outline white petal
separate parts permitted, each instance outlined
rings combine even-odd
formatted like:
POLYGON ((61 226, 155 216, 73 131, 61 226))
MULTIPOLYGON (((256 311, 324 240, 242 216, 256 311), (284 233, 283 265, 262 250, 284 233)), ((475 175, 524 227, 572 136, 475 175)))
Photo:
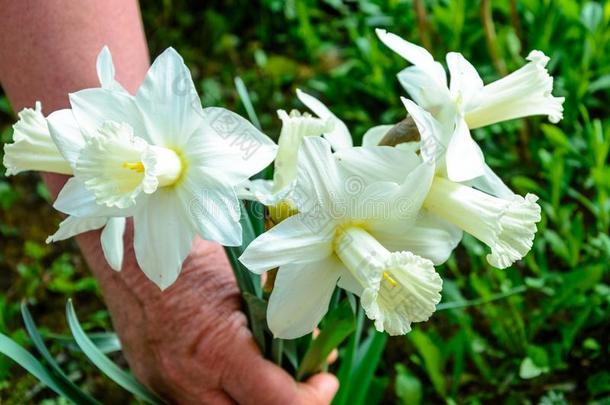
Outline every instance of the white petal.
POLYGON ((424 322, 436 311, 436 305, 441 301, 442 280, 430 261, 417 256, 409 252, 397 252, 391 254, 385 263, 384 277, 381 282, 377 291, 373 289, 365 289, 361 298, 361 303, 368 317, 374 320, 376 329, 381 332, 386 332, 393 336, 407 334, 411 329, 411 322, 424 322))
POLYGON ((305 264, 293 264, 282 266, 279 270, 276 277, 273 291, 269 300, 267 315, 268 324, 275 338, 290 339, 295 339, 313 331, 328 310, 328 306, 340 274, 333 265, 328 266, 326 260, 305 264))
POLYGON ((412 66, 402 70, 397 75, 398 80, 402 86, 416 103, 427 110, 435 112, 435 115, 448 106, 453 104, 449 90, 445 83, 440 83, 435 77, 431 75, 428 68, 420 66, 412 66))
POLYGON ((126 223, 126 218, 110 218, 108 221, 101 234, 101 244, 104 255, 111 268, 116 271, 120 271, 122 267, 124 252, 124 246, 123 239, 126 223))
POLYGON ((221 175, 228 181, 230 185, 235 186, 264 169, 274 160, 277 150, 277 145, 268 137, 257 129, 247 120, 237 114, 223 108, 212 107, 204 109, 204 118, 202 123, 189 140, 183 151, 187 164, 199 167, 206 171, 210 170, 221 175))
POLYGON ((345 189, 338 165, 331 152, 330 145, 326 140, 316 137, 304 139, 303 144, 299 151, 298 163, 297 186, 292 196, 295 204, 300 211, 305 212, 314 209, 327 214, 335 205, 337 200, 341 200, 344 196, 345 189))
POLYGON ((271 269, 288 264, 298 264, 322 260, 332 254, 332 243, 333 233, 326 230, 319 231, 303 213, 288 218, 261 235, 251 242, 239 259, 249 270, 259 274, 271 269))
POLYGON ((70 101, 74 117, 85 136, 94 136, 106 121, 111 121, 129 124, 133 129, 135 135, 145 139, 150 142, 150 135, 143 125, 141 115, 132 96, 126 93, 100 88, 92 88, 83 90, 70 94, 70 101))
POLYGON ((69 164, 60 153, 57 148, 50 135, 47 123, 41 111, 41 104, 37 101, 35 109, 27 108, 18 113, 19 118, 18 122, 13 126, 13 143, 4 145, 4 152, 3 163, 6 168, 6 176, 14 175, 24 171, 41 171, 65 174, 72 174, 72 170, 69 164))
POLYGON ((362 146, 364 147, 377 146, 390 129, 394 128, 394 125, 380 125, 371 128, 363 135, 362 142, 362 146))
POLYGON ((348 171, 351 175, 350 179, 355 182, 359 180, 362 186, 363 185, 372 181, 392 181, 397 183, 401 183, 411 171, 415 169, 421 162, 421 158, 413 152, 389 146, 377 146, 373 147, 357 147, 345 149, 337 152, 334 155, 339 165, 348 171))
POLYGON ((466 181, 484 175, 485 171, 485 165, 483 153, 480 148, 472 138, 466 122, 461 118, 456 124, 456 128, 448 145, 445 160, 446 158, 447 175, 450 180, 458 182, 466 181))
POLYGON ((111 54, 107 46, 104 46, 101 51, 98 55, 96 65, 97 72, 101 87, 111 90, 124 92, 127 93, 126 91, 119 82, 115 80, 115 67, 114 67, 111 54))
POLYGON ((258 179, 248 180, 243 182, 236 187, 236 191, 237 197, 241 200, 258 201, 265 205, 273 204, 278 201, 274 201, 274 194, 272 191, 273 184, 272 180, 258 179))
POLYGON ((388 184, 381 183, 370 185, 371 189, 377 186, 380 192, 376 195, 370 195, 362 198, 362 207, 360 208, 364 213, 374 211, 375 207, 371 207, 371 201, 383 211, 372 217, 368 218, 371 234, 380 228, 401 227, 406 228, 412 225, 417 219, 417 215, 430 188, 434 174, 434 167, 426 163, 422 163, 411 171, 401 183, 395 184, 392 183, 388 184))
POLYGON ((505 268, 526 255, 531 248, 536 231, 536 223, 540 221, 540 207, 536 202, 538 198, 534 195, 528 193, 525 197, 514 195, 509 199, 500 199, 466 186, 436 177, 425 202, 425 207, 432 213, 454 224, 486 244, 491 248, 491 253, 487 257, 488 262, 497 268, 505 268))
POLYGON ((491 245, 491 253, 486 256, 489 263, 493 266, 502 269, 508 267, 525 256, 531 249, 537 228, 536 223, 540 221, 541 208, 537 203, 538 197, 532 194, 527 194, 525 197, 514 195, 500 220, 501 230, 497 236, 497 238, 491 245))
POLYGON ((55 209, 66 214, 82 218, 87 217, 127 217, 133 215, 133 207, 125 209, 121 209, 114 207, 103 206, 96 203, 95 195, 90 191, 86 187, 82 180, 73 176, 67 182, 62 189, 53 205, 55 209))
POLYGON ((355 280, 345 278, 344 282, 351 283, 351 288, 355 290, 354 281, 362 286, 361 303, 368 317, 375 321, 376 328, 381 332, 386 331, 392 335, 406 334, 410 329, 411 322, 420 322, 426 320, 436 310, 436 304, 440 301, 441 279, 434 269, 432 262, 406 251, 391 253, 369 233, 360 227, 353 226, 343 229, 335 242, 334 251, 355 280))
POLYGON ((442 86, 446 87, 446 74, 442 66, 438 62, 434 61, 433 56, 424 48, 411 43, 392 33, 390 33, 383 29, 376 29, 376 34, 382 42, 392 50, 414 65, 428 69, 429 75, 435 79, 442 86))
MULTIPOLYGON (((111 207, 124 208, 134 205, 140 193, 145 192, 149 194, 155 191, 160 184, 157 178, 158 170, 157 158, 150 158, 152 148, 141 138, 133 136, 132 128, 128 125, 108 121, 102 125, 99 133, 87 138, 79 156, 75 170, 75 174, 95 196, 98 204, 111 207)), ((176 160, 179 166, 179 160, 176 156, 176 160)))
POLYGON ((487 85, 481 90, 480 101, 477 107, 466 111, 466 120, 471 128, 476 128, 507 120, 534 115, 547 115, 551 123, 556 123, 563 117, 563 97, 556 97, 552 96, 553 80, 546 69, 549 58, 540 51, 532 51, 527 58, 529 62, 523 67, 503 78, 487 85))
POLYGON ((82 233, 101 228, 106 224, 107 218, 102 217, 84 218, 80 218, 72 216, 69 216, 59 224, 59 228, 56 233, 50 236, 46 239, 46 243, 56 242, 67 239, 82 233))
POLYGON ((53 141, 64 158, 71 166, 74 170, 80 152, 84 145, 84 138, 80 128, 73 114, 72 110, 68 109, 63 109, 51 113, 47 118, 49 130, 53 141))
POLYGON ((195 230, 180 201, 172 190, 162 188, 150 196, 146 204, 134 214, 134 247, 137 261, 142 270, 147 276, 152 281, 163 291, 175 282, 181 270, 183 262, 190 252, 195 235, 195 230))
POLYGON ((173 48, 169 48, 156 58, 149 70, 142 85, 139 89, 136 96, 136 102, 142 112, 151 141, 158 146, 173 147, 183 147, 191 136, 200 125, 203 118, 203 109, 189 70, 182 58, 173 48))
POLYGON ((319 118, 313 117, 308 113, 300 114, 297 110, 292 110, 289 116, 284 110, 278 110, 278 115, 282 122, 282 127, 278 142, 278 151, 274 162, 273 191, 278 192, 283 189, 296 180, 298 151, 304 138, 310 136, 319 136, 333 127, 332 119, 323 120, 319 118))
POLYGON ((334 126, 333 130, 323 135, 330 143, 334 150, 339 150, 343 148, 351 147, 353 143, 350 132, 344 122, 338 118, 320 101, 314 97, 298 89, 297 90, 297 96, 301 102, 307 106, 311 110, 319 117, 323 119, 331 119, 334 126))
POLYGON ((339 279, 337 284, 339 287, 356 295, 359 296, 363 293, 364 289, 363 287, 356 279, 348 270, 344 268, 341 272, 341 275, 339 279))
POLYGON ((210 240, 226 246, 240 246, 242 242, 242 229, 240 223, 240 205, 234 190, 230 187, 200 171, 192 168, 176 188, 188 216, 197 232, 203 239, 210 240))
POLYGON ((484 175, 471 180, 468 184, 473 187, 496 197, 506 199, 510 199, 515 194, 490 167, 485 163, 484 175))
POLYGON ((388 224, 392 226, 379 227, 371 231, 374 237, 385 247, 391 251, 409 251, 417 255, 432 261, 435 265, 439 265, 445 262, 450 256, 452 252, 462 239, 462 231, 454 225, 422 210, 414 224, 408 228, 393 224, 388 224))
POLYGON ((448 68, 451 76, 450 89, 452 96, 460 98, 464 110, 475 108, 478 104, 480 96, 480 92, 484 85, 478 73, 471 63, 464 58, 460 53, 453 52, 449 52, 446 57, 448 68))
POLYGON ((401 97, 403 103, 409 114, 416 124, 421 139, 420 144, 421 155, 424 161, 435 164, 442 165, 443 160, 447 149, 447 145, 450 141, 445 127, 427 111, 423 109, 412 101, 405 98, 401 97))
POLYGON ((292 183, 288 186, 276 193, 272 193, 273 181, 262 179, 256 179, 252 180, 247 180, 236 187, 236 192, 238 199, 243 200, 256 201, 266 206, 274 206, 284 200, 289 200, 292 193, 295 187, 296 181, 292 183))

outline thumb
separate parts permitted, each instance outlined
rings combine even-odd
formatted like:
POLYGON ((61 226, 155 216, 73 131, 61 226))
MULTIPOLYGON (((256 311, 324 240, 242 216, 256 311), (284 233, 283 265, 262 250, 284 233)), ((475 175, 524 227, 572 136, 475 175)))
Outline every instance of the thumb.
POLYGON ((339 381, 335 376, 329 373, 321 373, 313 376, 304 383, 299 384, 299 389, 302 395, 298 396, 302 399, 307 398, 307 403, 324 404, 330 404, 336 393, 339 387, 339 381))

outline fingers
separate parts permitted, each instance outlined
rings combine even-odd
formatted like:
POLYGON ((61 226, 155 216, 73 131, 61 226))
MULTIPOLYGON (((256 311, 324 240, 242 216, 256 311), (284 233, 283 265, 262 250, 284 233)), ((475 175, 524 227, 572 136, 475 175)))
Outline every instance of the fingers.
MULTIPOLYGON (((236 403, 229 395, 222 391, 214 391, 202 398, 199 398, 197 401, 201 403, 219 405, 236 405, 236 403)), ((192 404, 192 401, 185 401, 184 404, 192 404)))
MULTIPOLYGON (((328 356, 326 360, 327 364, 333 364, 338 358, 338 351, 335 347, 328 356)), ((313 339, 317 338, 320 333, 320 329, 316 327, 313 331, 313 339)))
POLYGON ((330 404, 336 393, 339 387, 338 379, 333 375, 328 373, 323 373, 312 376, 305 384, 299 384, 299 389, 302 394, 302 396, 299 403, 306 404, 310 403, 323 404, 330 404))
POLYGON ((333 349, 329 355, 328 356, 326 360, 329 365, 335 363, 335 362, 338 358, 339 353, 338 350, 338 349, 333 349))
POLYGON ((272 405, 295 404, 301 404, 326 405, 330 403, 338 388, 338 380, 332 374, 319 374, 312 377, 305 383, 298 383, 285 371, 262 357, 254 345, 252 345, 252 350, 242 350, 227 367, 221 383, 226 392, 237 402, 241 404, 258 404, 263 403, 272 405))

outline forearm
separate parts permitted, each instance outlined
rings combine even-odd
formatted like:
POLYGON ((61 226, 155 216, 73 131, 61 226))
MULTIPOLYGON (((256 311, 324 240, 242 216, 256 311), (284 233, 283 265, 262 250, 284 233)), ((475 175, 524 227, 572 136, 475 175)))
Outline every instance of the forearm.
POLYGON ((81 89, 99 86, 95 68, 96 56, 105 44, 110 48, 117 70, 117 78, 129 91, 134 92, 142 81, 149 65, 148 51, 140 17, 137 0, 103 0, 70 3, 62 0, 24 0, 18 1, 0 0, 0 78, 3 87, 16 110, 33 105, 36 100, 42 101, 46 113, 68 106, 68 94, 81 89))
MULTIPOLYGON (((105 44, 110 48, 117 71, 117 78, 132 94, 137 89, 144 77, 149 64, 148 52, 141 21, 137 0, 112 0, 77 2, 68 2, 61 0, 33 1, 0 0, 0 81, 15 111, 34 106, 35 101, 41 101, 45 115, 59 109, 69 107, 68 94, 85 88, 99 86, 95 65, 97 54, 105 44)), ((99 241, 99 232, 91 232, 76 238, 93 273, 98 279, 113 313, 115 323, 123 324, 117 308, 113 308, 113 301, 122 302, 125 307, 135 307, 127 302, 146 298, 155 291, 137 269, 134 258, 126 257, 126 271, 116 275, 105 263, 99 241)), ((56 195, 67 179, 65 175, 45 174, 44 179, 52 194, 56 195)), ((129 257, 133 250, 126 249, 129 257)))

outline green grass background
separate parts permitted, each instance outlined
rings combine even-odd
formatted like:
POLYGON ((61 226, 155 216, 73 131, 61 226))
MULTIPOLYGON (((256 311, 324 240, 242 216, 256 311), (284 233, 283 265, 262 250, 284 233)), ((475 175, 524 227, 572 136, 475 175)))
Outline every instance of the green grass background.
MULTIPOLYGON (((610 171, 608 154, 610 147, 610 3, 569 0, 493 1, 491 21, 482 18, 481 1, 424 1, 419 25, 414 0, 306 0, 218 1, 196 2, 164 0, 143 2, 142 10, 152 56, 172 45, 182 54, 191 69, 204 105, 223 105, 245 115, 232 80, 238 75, 244 80, 265 132, 275 139, 280 131, 275 109, 304 108, 294 99, 297 86, 321 97, 350 127, 357 143, 371 125, 394 123, 405 115, 399 96, 404 94, 394 75, 407 64, 378 41, 373 28, 384 27, 420 44, 425 43, 439 61, 447 51, 460 51, 475 65, 486 82, 497 79, 505 67, 509 72, 523 65, 528 51, 539 48, 552 58, 548 68, 555 78, 555 95, 566 97, 564 119, 555 127, 542 118, 513 121, 473 131, 491 166, 518 194, 537 193, 544 213, 533 249, 525 259, 504 272, 491 268, 484 259, 486 247, 468 236, 440 272, 445 280, 443 302, 463 302, 467 308, 438 311, 428 323, 419 324, 405 337, 389 338, 370 390, 369 402, 397 403, 540 404, 587 403, 610 404, 610 236, 610 171)), ((39 325, 53 332, 67 333, 63 310, 67 297, 74 297, 86 330, 112 329, 97 286, 73 241, 46 246, 43 239, 54 231, 61 217, 50 208, 48 194, 36 174, 8 178, 0 174, 0 331, 29 346, 19 315, 19 300, 28 298, 39 325)), ((0 360, 0 403, 64 403, 3 356, 0 360)), ((133 401, 77 355, 68 357, 56 346, 59 362, 77 381, 106 403, 133 401)), ((2 142, 10 142, 15 114, 0 91, 0 134, 2 142)))

